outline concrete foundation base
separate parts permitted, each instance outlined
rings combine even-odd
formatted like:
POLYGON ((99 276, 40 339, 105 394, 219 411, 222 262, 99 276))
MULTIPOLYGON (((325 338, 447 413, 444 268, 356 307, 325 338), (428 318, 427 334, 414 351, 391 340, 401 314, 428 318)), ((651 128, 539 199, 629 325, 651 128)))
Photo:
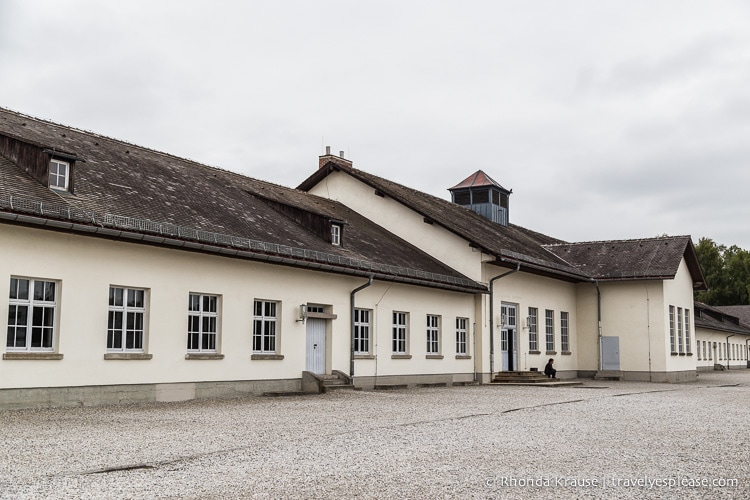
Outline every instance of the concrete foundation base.
POLYGON ((67 387, 0 389, 0 410, 12 409, 87 406, 134 403, 183 401, 210 398, 229 398, 253 395, 260 395, 264 392, 283 391, 299 391, 301 387, 301 379, 282 379, 276 380, 233 381, 119 385, 67 387))
POLYGON ((404 375, 374 376, 363 376, 359 377, 355 375, 353 382, 355 387, 367 390, 373 389, 377 386, 397 386, 416 387, 420 385, 443 384, 450 386, 454 383, 471 382, 474 380, 474 373, 466 374, 426 374, 404 375))

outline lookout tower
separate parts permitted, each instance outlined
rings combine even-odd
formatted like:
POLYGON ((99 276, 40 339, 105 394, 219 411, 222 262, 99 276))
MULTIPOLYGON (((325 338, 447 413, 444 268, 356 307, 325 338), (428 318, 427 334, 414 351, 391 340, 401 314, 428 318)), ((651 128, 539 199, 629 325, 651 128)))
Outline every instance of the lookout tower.
POLYGON ((509 222, 509 197, 513 190, 507 190, 481 170, 478 170, 460 183, 449 189, 451 193, 453 202, 466 207, 491 220, 502 225, 507 226, 509 222))

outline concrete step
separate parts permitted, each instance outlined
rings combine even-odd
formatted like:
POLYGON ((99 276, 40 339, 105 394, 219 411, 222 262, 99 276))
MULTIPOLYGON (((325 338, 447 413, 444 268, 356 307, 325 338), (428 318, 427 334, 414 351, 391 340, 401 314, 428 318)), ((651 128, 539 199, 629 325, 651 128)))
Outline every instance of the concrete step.
POLYGON ((616 380, 618 381, 622 379, 622 371, 608 370, 598 370, 594 377, 594 380, 616 380))

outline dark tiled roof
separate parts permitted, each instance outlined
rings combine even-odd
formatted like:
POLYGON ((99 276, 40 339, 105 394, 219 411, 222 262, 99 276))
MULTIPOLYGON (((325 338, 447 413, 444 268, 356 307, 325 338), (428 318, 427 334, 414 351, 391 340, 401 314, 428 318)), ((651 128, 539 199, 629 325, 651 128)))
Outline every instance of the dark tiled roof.
MULTIPOLYGON (((418 273, 420 284, 443 286, 448 282, 461 284, 453 287, 465 290, 485 290, 483 286, 476 283, 337 202, 102 136, 30 117, 0 108, 0 133, 46 148, 70 152, 83 159, 75 164, 75 193, 58 195, 40 184, 12 162, 0 156, 0 196, 24 199, 75 209, 76 213, 108 214, 153 222, 151 233, 163 234, 164 227, 178 226, 222 237, 235 237, 273 245, 256 247, 275 248, 294 253, 295 259, 285 258, 284 262, 296 265, 308 258, 304 252, 316 253, 315 261, 335 261, 337 270, 353 266, 361 273, 366 263, 377 264, 378 277, 406 280, 418 273), (304 222, 305 217, 344 221, 344 238, 343 246, 333 246, 304 222)), ((141 225, 128 222, 128 231, 141 232, 141 225)), ((189 233, 167 229, 179 239, 189 233)), ((106 226, 110 219, 104 217, 94 221, 106 226)), ((5 206, 2 211, 14 211, 5 206)))
POLYGON ((726 307, 744 307, 742 306, 730 306, 714 307, 697 301, 694 302, 695 314, 695 326, 698 327, 724 332, 750 336, 750 323, 746 323, 736 316, 725 312, 726 307))
POLYGON ((584 281, 592 279, 666 279, 675 277, 682 257, 685 256, 696 287, 702 287, 704 281, 693 245, 689 236, 582 243, 568 243, 513 224, 506 226, 495 223, 467 208, 362 171, 334 159, 324 165, 299 185, 298 189, 309 190, 333 171, 345 172, 463 238, 497 259, 496 263, 520 262, 527 271, 571 281, 584 281))
POLYGON ((705 289, 704 280, 690 236, 669 236, 645 239, 588 242, 545 245, 545 248, 565 261, 596 279, 603 280, 665 279, 673 278, 677 273, 681 259, 685 258, 696 288, 705 289))
POLYGON ((750 327, 750 305, 736 305, 732 306, 715 306, 715 308, 727 314, 738 318, 741 322, 750 327))
POLYGON ((487 174, 481 170, 477 171, 455 186, 448 190, 451 190, 474 187, 492 186, 497 187, 504 191, 508 191, 504 188, 487 174))
POLYGON ((341 162, 329 161, 299 185, 298 189, 306 191, 310 189, 333 171, 343 171, 380 192, 394 199, 426 218, 467 240, 470 244, 495 257, 498 263, 505 261, 521 261, 527 264, 537 272, 575 281, 587 280, 588 276, 544 249, 542 245, 560 243, 562 241, 513 224, 506 226, 495 223, 471 210, 451 202, 399 184, 354 168, 341 162))

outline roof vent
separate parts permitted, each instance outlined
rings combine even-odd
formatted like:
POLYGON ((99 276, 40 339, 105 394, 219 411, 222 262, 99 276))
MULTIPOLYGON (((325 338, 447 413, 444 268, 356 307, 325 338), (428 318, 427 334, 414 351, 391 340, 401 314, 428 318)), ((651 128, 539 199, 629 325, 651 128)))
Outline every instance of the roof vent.
POLYGON ((509 225, 509 197, 512 191, 504 188, 482 171, 478 170, 459 184, 449 189, 454 203, 464 206, 492 221, 505 226, 509 225))

